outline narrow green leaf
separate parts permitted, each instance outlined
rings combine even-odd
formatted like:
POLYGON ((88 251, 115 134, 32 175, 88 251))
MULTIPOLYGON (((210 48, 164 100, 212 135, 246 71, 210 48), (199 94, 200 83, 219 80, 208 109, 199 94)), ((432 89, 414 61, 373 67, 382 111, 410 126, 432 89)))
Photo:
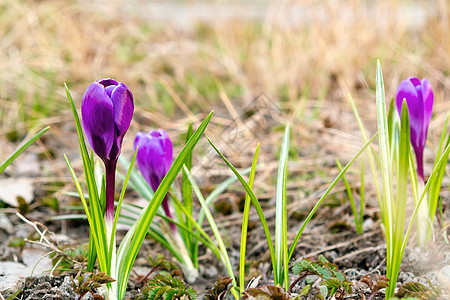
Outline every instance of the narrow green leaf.
POLYGON ((287 163, 289 152, 290 129, 288 124, 285 129, 279 160, 277 181, 276 200, 275 232, 275 268, 274 273, 275 285, 282 284, 281 280, 285 279, 285 289, 289 288, 288 277, 284 277, 283 270, 286 271, 283 267, 288 262, 282 258, 286 255, 287 257, 287 235, 287 222, 286 199, 286 175, 287 163))
MULTIPOLYGON (((376 82, 376 95, 377 117, 379 140, 379 147, 381 164, 382 190, 382 197, 384 213, 386 217, 387 224, 384 224, 386 228, 387 254, 387 263, 388 265, 392 263, 393 255, 393 232, 394 228, 393 211, 393 204, 392 179, 391 177, 393 173, 390 154, 390 147, 386 111, 385 95, 383 77, 380 63, 378 59, 377 63, 376 82)), ((387 296, 392 297, 395 290, 387 288, 387 296)), ((389 270, 387 270, 388 274, 388 278, 390 278, 389 270)))
MULTIPOLYGON (((250 195, 246 194, 244 205, 242 226, 241 233, 240 261, 239 270, 239 286, 241 293, 245 288, 245 257, 247 240, 248 220, 249 222, 250 202, 251 204, 250 195)), ((256 166, 259 153, 260 144, 258 142, 255 152, 252 163, 249 179, 249 187, 253 189, 253 184, 256 170, 256 166)))
POLYGON ((387 268, 390 269, 390 285, 395 287, 402 259, 401 247, 403 242, 404 234, 405 215, 406 211, 407 193, 408 176, 410 152, 410 133, 408 111, 406 100, 404 100, 402 106, 400 135, 398 152, 397 177, 397 190, 395 212, 395 218, 393 223, 395 226, 393 230, 394 235, 392 248, 392 262, 387 261, 387 268))
POLYGON ((124 254, 119 263, 117 282, 118 282, 118 297, 119 299, 123 298, 131 269, 140 248, 150 226, 165 196, 169 190, 171 185, 180 171, 186 159, 200 139, 208 124, 211 119, 213 112, 211 112, 200 125, 181 151, 164 178, 153 196, 152 200, 149 204, 136 223, 136 225, 126 236, 126 241, 131 243, 126 254, 124 254))
POLYGON ((207 136, 209 142, 214 149, 222 159, 233 172, 236 176, 246 191, 250 198, 256 210, 263 228, 269 248, 272 264, 273 270, 275 270, 275 266, 274 264, 275 260, 275 256, 274 249, 269 229, 264 214, 260 205, 255 195, 250 187, 241 175, 236 169, 225 157, 207 136))
MULTIPOLYGON (((362 232, 359 232, 359 223, 360 223, 358 215, 356 208, 356 206, 352 191, 349 183, 345 175, 345 173, 342 177, 350 203, 352 211, 354 217, 355 227, 358 234, 362 234, 362 232)), ((336 158, 336 162, 339 172, 343 171, 342 170, 342 166, 340 162, 336 158)))
POLYGON ((216 223, 215 224, 214 218, 211 213, 209 209, 206 205, 205 201, 195 180, 189 170, 184 165, 184 170, 186 174, 199 201, 205 213, 207 219, 213 232, 220 249, 222 257, 223 262, 225 265, 229 276, 231 277, 233 286, 237 288, 237 285, 232 266, 224 243, 216 223))
POLYGON ((5 170, 7 166, 8 166, 22 153, 32 144, 44 134, 50 127, 49 125, 41 130, 31 138, 28 140, 21 146, 10 155, 0 166, 0 174, 5 170))
POLYGON ((341 178, 343 175, 354 162, 364 151, 370 144, 375 138, 377 135, 376 133, 359 151, 350 161, 343 169, 327 189, 310 212, 305 220, 293 241, 289 249, 288 260, 291 259, 296 246, 304 230, 311 219, 319 207, 326 198, 331 191, 341 178))

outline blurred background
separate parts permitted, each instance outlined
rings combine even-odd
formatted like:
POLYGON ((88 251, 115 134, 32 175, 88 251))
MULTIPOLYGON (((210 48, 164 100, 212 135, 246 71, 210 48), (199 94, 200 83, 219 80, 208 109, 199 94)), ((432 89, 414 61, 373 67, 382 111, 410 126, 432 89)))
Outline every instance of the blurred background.
MULTIPOLYGON (((47 125, 52 125, 52 129, 35 147, 36 157, 45 161, 35 175, 58 191, 55 180, 71 182, 61 153, 78 159, 75 130, 64 88, 67 83, 78 108, 87 85, 100 78, 111 77, 128 85, 134 94, 136 106, 134 122, 124 141, 125 153, 130 154, 135 131, 165 128, 179 147, 188 123, 196 124, 212 109, 217 111, 207 132, 237 166, 249 166, 256 142, 262 142, 262 156, 269 164, 260 178, 261 182, 275 173, 277 155, 284 124, 290 122, 293 128, 291 174, 295 187, 293 194, 299 195, 298 188, 304 187, 312 190, 330 180, 335 158, 348 159, 363 145, 346 96, 351 93, 368 128, 373 132, 375 127, 375 70, 377 59, 382 61, 387 99, 394 96, 398 83, 409 76, 426 77, 432 84, 435 94, 435 107, 429 135, 430 146, 436 144, 449 107, 450 67, 450 3, 446 0, 424 1, 365 0, 243 1, 211 1, 76 0, 0 0, 0 160, 4 160, 24 137, 47 125), (311 183, 317 177, 326 179, 311 183), (248 141, 245 145, 236 139, 248 141)), ((20 168, 11 166, 8 177, 20 174, 20 168)), ((262 188, 271 191, 270 187, 261 183, 262 188)), ((429 155, 436 152, 431 146, 429 155)))

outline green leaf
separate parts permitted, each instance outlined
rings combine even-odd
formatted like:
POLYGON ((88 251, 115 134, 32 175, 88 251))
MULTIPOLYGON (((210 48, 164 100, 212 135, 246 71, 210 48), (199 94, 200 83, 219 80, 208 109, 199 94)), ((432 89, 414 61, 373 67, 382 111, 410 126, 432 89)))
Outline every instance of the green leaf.
POLYGON ((262 225, 266 238, 269 248, 269 250, 273 267, 273 270, 276 270, 274 265, 275 261, 275 257, 273 245, 269 229, 264 214, 260 205, 255 195, 250 187, 241 175, 236 169, 225 157, 207 136, 209 142, 214 149, 236 176, 246 191, 252 201, 262 225))
MULTIPOLYGON (((247 239, 248 222, 249 218, 250 206, 251 201, 249 196, 250 195, 246 194, 244 205, 242 226, 241 233, 240 261, 239 270, 239 275, 240 291, 243 291, 245 286, 245 258, 247 239)), ((256 169, 256 165, 259 153, 259 148, 260 144, 258 142, 255 152, 252 163, 249 179, 249 187, 253 189, 253 185, 256 169)))
POLYGON ((21 146, 10 155, 0 166, 0 175, 20 154, 22 153, 32 144, 44 134, 50 127, 49 125, 41 130, 31 138, 28 140, 21 146))
MULTIPOLYGON (((205 213, 207 219, 213 232, 220 249, 223 262, 227 270, 228 274, 231 278, 234 287, 237 288, 237 285, 233 270, 226 248, 218 228, 210 211, 206 204, 202 194, 201 193, 199 188, 192 175, 184 165, 184 170, 186 174, 199 201, 205 213)), ((236 298, 239 298, 238 295, 235 295, 236 298)))
POLYGON ((293 241, 289 249, 288 258, 288 262, 292 258, 295 248, 301 236, 307 225, 317 210, 328 195, 341 178, 343 175, 354 162, 364 151, 376 137, 376 133, 359 151, 342 170, 339 174, 327 189, 310 212, 305 220, 293 241))
POLYGON ((282 284, 284 278, 284 286, 286 290, 289 287, 288 264, 287 225, 287 209, 286 207, 287 203, 286 194, 287 172, 287 164, 289 152, 290 127, 286 126, 279 160, 277 181, 276 200, 275 232, 275 260, 274 279, 275 285, 282 284))
POLYGON ((137 221, 127 234, 124 239, 126 243, 122 242, 119 248, 118 258, 118 272, 117 276, 118 280, 118 299, 123 298, 131 269, 147 232, 165 196, 169 190, 171 185, 180 171, 186 159, 200 139, 208 124, 211 119, 213 112, 211 112, 200 125, 181 151, 164 178, 152 198, 152 200, 137 221))

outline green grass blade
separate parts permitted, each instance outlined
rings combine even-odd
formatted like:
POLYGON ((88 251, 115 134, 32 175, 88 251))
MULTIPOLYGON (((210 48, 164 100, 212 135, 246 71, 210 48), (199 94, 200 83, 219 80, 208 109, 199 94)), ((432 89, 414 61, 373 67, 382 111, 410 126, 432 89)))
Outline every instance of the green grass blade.
POLYGON ((222 260, 226 267, 228 275, 231 277, 233 286, 237 288, 237 285, 233 269, 224 243, 216 223, 215 224, 214 218, 211 213, 209 209, 206 205, 205 201, 195 180, 189 170, 184 165, 184 170, 186 174, 199 201, 205 213, 207 219, 213 232, 221 252, 222 260))
MULTIPOLYGON (((221 194, 232 184, 238 180, 235 176, 231 176, 228 178, 216 187, 208 196, 205 200, 206 204, 210 207, 213 201, 221 194)), ((197 223, 201 226, 203 223, 205 215, 204 214, 203 210, 201 210, 199 214, 197 219, 197 223)), ((246 174, 250 172, 251 168, 247 168, 242 171, 241 174, 246 174)))
MULTIPOLYGON (((439 200, 439 196, 442 185, 443 178, 445 174, 446 169, 444 164, 444 166, 438 170, 437 176, 434 177, 431 184, 429 194, 429 217, 432 225, 433 224, 439 200)), ((441 150, 443 146, 446 147, 450 144, 450 134, 447 138, 447 140, 444 145, 444 135, 446 132, 446 128, 448 119, 447 117, 445 124, 439 147, 437 154, 438 158, 441 154, 441 150)), ((435 167, 437 163, 437 159, 435 165, 435 167)), ((448 155, 447 158, 448 161, 448 155)))
MULTIPOLYGON (((279 160, 277 181, 276 200, 275 232, 275 269, 274 271, 275 285, 281 284, 284 276, 283 274, 284 252, 287 251, 287 239, 285 242, 285 232, 287 233, 286 191, 286 172, 289 148, 289 137, 290 129, 288 124, 285 129, 279 160)), ((285 288, 287 289, 289 285, 285 283, 285 288)), ((284 279, 288 281, 288 278, 284 279)))
MULTIPOLYGON (((186 216, 191 222, 195 228, 196 229, 195 233, 193 230, 189 233, 196 238, 212 251, 219 259, 221 259, 220 254, 220 250, 213 242, 209 237, 208 235, 203 229, 195 220, 192 215, 188 214, 185 207, 179 201, 174 199, 175 201, 175 205, 179 206, 180 208, 186 216)), ((187 231, 187 229, 186 225, 177 223, 172 221, 176 226, 184 227, 187 231)), ((163 216, 158 214, 158 216, 162 217, 163 216)), ((168 217, 164 217, 162 218, 166 218, 168 217)))
POLYGON ((211 112, 200 125, 183 148, 164 178, 153 196, 152 200, 139 218, 134 229, 128 233, 125 241, 131 243, 124 250, 122 257, 117 257, 120 259, 118 271, 118 276, 117 280, 118 284, 118 297, 119 299, 123 298, 131 269, 140 248, 154 217, 177 175, 180 171, 187 157, 191 152, 203 134, 212 116, 213 112, 211 112))
POLYGON ((10 155, 0 166, 0 174, 22 153, 32 144, 44 134, 50 127, 49 125, 41 130, 31 138, 28 140, 21 146, 10 155))
POLYGON ((360 178, 360 207, 359 224, 357 230, 360 234, 363 234, 364 211, 365 207, 365 165, 364 160, 361 161, 360 178))
MULTIPOLYGON (((381 217, 383 224, 385 224, 383 212, 384 211, 383 206, 380 187, 378 178, 379 178, 377 170, 377 162, 376 160, 377 156, 373 148, 369 146, 369 150, 366 152, 368 157, 369 165, 371 170, 373 181, 375 188, 377 198, 380 208, 381 213, 381 217)), ((358 112, 356 106, 350 93, 349 93, 347 97, 351 106, 354 115, 363 138, 364 143, 367 143, 368 139, 366 132, 358 112)))
POLYGON ((275 260, 275 256, 274 249, 268 225, 261 207, 255 195, 250 187, 241 175, 236 169, 225 157, 219 150, 212 142, 207 136, 209 142, 214 149, 222 159, 232 171, 238 179, 246 191, 250 198, 256 210, 264 231, 268 245, 270 253, 272 264, 273 270, 275 270, 274 264, 275 260))
POLYGON ((393 204, 392 181, 391 175, 392 171, 390 152, 389 135, 387 122, 386 109, 384 85, 380 61, 377 61, 376 84, 376 99, 379 146, 381 166, 382 188, 382 196, 383 208, 385 211, 387 221, 386 228, 387 252, 387 261, 392 261, 393 230, 393 215, 392 208, 393 204))
POLYGON ((404 99, 402 107, 400 136, 399 140, 397 172, 397 190, 395 212, 395 218, 393 221, 395 222, 393 244, 393 251, 392 263, 387 265, 390 272, 390 285, 392 288, 387 287, 387 293, 393 296, 402 259, 401 250, 404 234, 404 230, 406 207, 407 197, 408 177, 410 153, 410 133, 408 113, 408 108, 405 100, 404 99))
MULTIPOLYGON (((245 285, 245 258, 247 239, 248 223, 249 219, 250 205, 251 201, 249 196, 250 195, 246 194, 244 205, 242 226, 241 235, 240 257, 239 272, 239 284, 240 292, 244 291, 245 285)), ((256 166, 259 153, 260 144, 258 142, 255 152, 252 163, 249 179, 249 187, 253 189, 253 184, 256 170, 256 166)))
MULTIPOLYGON (((193 202, 192 189, 190 185, 190 183, 183 169, 182 172, 182 196, 183 202, 191 216, 192 215, 193 207, 192 209, 193 202)), ((186 168, 190 171, 192 167, 192 160, 193 156, 191 152, 187 158, 185 162, 186 168)), ((193 133, 192 123, 190 123, 188 129, 186 136, 186 143, 192 135, 193 133)), ((192 223, 191 225, 190 220, 186 219, 186 223, 188 227, 188 228, 192 228, 192 223)), ((188 249, 189 251, 193 245, 189 242, 188 249)))
POLYGON ((343 169, 327 189, 322 196, 315 205, 308 215, 297 234, 292 243, 289 249, 288 260, 291 259, 296 246, 304 230, 311 219, 319 207, 334 187, 342 177, 343 175, 359 156, 362 154, 375 138, 377 135, 376 133, 358 152, 343 169))
POLYGON ((431 185, 432 182, 435 176, 437 176, 441 168, 445 168, 445 166, 447 163, 448 157, 450 153, 450 145, 447 145, 447 146, 442 154, 439 159, 438 162, 435 167, 434 167, 424 188, 424 190, 419 200, 415 205, 415 207, 405 235, 402 246, 402 256, 406 246, 406 244, 409 236, 412 229, 413 224, 419 210, 419 208, 421 204, 425 197, 426 193, 431 185))
MULTIPOLYGON (((228 178, 215 188, 208 196, 205 200, 206 203, 208 207, 210 207, 214 200, 221 194, 233 183, 237 181, 237 178, 234 176, 228 178)), ((205 215, 205 214, 202 208, 199 213, 198 218, 196 222, 197 223, 192 225, 197 228, 202 227, 205 215)), ((197 241, 194 241, 195 247, 194 245, 193 252, 193 257, 197 258, 198 256, 199 245, 197 241)), ((244 169, 243 173, 247 173, 251 170, 249 168, 245 170, 244 169)), ((198 265, 198 261, 196 261, 196 268, 198 265)))
MULTIPOLYGON (((356 206, 352 191, 349 183, 345 175, 345 173, 342 177, 350 203, 352 211, 354 217, 355 227, 358 234, 362 234, 362 232, 360 232, 360 228, 359 223, 360 225, 359 217, 356 208, 356 206)), ((342 170, 342 166, 340 162, 336 158, 336 162, 339 172, 343 171, 342 170)))

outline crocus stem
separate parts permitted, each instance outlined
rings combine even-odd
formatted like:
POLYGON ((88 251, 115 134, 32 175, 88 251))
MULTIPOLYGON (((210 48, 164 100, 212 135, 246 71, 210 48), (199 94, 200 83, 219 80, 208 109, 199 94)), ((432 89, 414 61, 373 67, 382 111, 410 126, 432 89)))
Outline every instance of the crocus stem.
POLYGON ((106 176, 106 187, 105 194, 106 198, 105 219, 106 223, 111 224, 113 223, 114 217, 114 201, 115 181, 116 161, 111 162, 110 160, 109 162, 105 162, 106 176))
POLYGON ((417 151, 416 154, 417 167, 417 171, 418 175, 422 181, 423 182, 425 182, 424 178, 423 161, 423 150, 421 154, 420 152, 422 151, 417 151))
MULTIPOLYGON (((163 203, 162 201, 162 206, 167 217, 171 219, 173 219, 172 215, 170 211, 168 200, 168 196, 167 194, 164 198, 163 203)), ((176 228, 175 224, 172 223, 172 222, 168 222, 170 223, 171 231, 175 233, 177 231, 176 228)))

